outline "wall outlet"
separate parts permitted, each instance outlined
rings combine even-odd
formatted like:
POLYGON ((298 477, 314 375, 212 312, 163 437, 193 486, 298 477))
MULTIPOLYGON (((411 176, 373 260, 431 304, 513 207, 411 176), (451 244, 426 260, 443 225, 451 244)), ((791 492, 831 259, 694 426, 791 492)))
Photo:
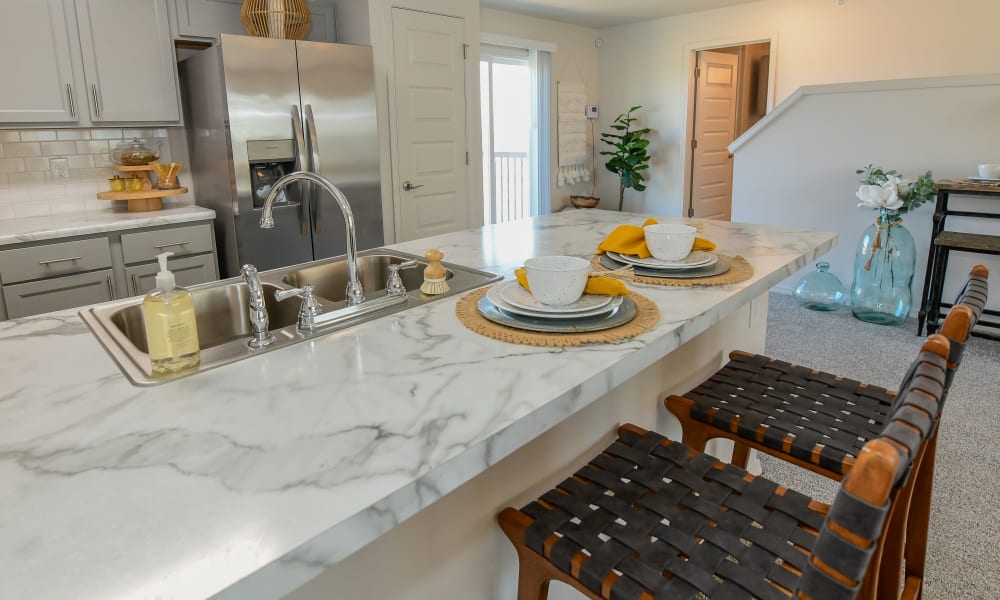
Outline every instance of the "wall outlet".
POLYGON ((599 109, 598 105, 588 105, 585 109, 585 114, 588 119, 595 119, 599 118, 599 109))
POLYGON ((68 160, 65 158, 54 158, 50 160, 50 168, 53 180, 70 180, 70 173, 68 165, 68 160))

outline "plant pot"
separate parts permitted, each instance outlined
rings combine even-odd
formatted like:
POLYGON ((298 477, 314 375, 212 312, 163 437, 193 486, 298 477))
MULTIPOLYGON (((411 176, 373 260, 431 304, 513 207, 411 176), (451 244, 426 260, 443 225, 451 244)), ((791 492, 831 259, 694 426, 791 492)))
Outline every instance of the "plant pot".
POLYGON ((573 206, 577 208, 593 208, 597 206, 600 200, 599 197, 590 196, 570 195, 570 201, 573 206))

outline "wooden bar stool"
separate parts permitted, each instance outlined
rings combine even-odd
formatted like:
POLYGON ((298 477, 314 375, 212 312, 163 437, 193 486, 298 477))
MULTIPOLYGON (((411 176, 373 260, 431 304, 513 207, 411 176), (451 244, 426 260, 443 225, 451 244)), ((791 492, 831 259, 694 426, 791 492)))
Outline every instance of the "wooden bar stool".
MULTIPOLYGON (((768 357, 736 351, 730 354, 730 362, 700 385, 682 396, 670 396, 665 401, 667 408, 680 420, 685 444, 702 451, 709 440, 717 438, 731 439, 735 444, 732 463, 746 468, 750 447, 839 481, 849 471, 862 446, 881 432, 898 397, 894 391, 768 357)), ((988 269, 978 264, 972 273, 942 330, 951 343, 947 386, 960 363, 963 350, 972 328, 986 304, 988 269)))
POLYGON ((591 599, 643 600, 706 597, 710 599, 739 598, 841 600, 877 598, 881 565, 900 561, 886 552, 898 552, 907 511, 900 500, 912 491, 912 473, 921 460, 940 416, 949 348, 948 339, 936 334, 925 342, 919 361, 888 426, 859 452, 855 467, 843 482, 830 506, 632 424, 620 427, 617 440, 581 470, 520 510, 507 507, 497 519, 514 546, 519 558, 518 600, 545 600, 550 580, 564 581, 591 599))

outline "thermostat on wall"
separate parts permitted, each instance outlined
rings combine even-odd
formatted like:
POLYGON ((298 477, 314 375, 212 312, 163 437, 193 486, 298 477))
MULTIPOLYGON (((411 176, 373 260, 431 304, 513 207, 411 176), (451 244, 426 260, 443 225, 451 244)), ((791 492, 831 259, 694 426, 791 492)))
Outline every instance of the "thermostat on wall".
POLYGON ((588 119, 597 119, 599 116, 599 109, 598 105, 588 105, 585 109, 585 114, 588 119))

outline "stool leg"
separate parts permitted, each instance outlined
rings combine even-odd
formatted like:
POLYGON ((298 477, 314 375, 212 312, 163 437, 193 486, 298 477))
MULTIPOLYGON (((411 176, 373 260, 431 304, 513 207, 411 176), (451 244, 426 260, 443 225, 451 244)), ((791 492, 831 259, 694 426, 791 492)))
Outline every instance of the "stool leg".
POLYGON ((732 457, 730 463, 743 469, 747 468, 751 448, 747 445, 736 441, 734 441, 734 447, 732 457))
POLYGON ((920 598, 925 571, 927 545, 937 439, 937 431, 929 441, 922 463, 918 471, 914 475, 916 479, 910 505, 906 533, 905 565, 906 597, 920 598))
POLYGON ((667 409, 679 419, 682 429, 682 443, 697 451, 704 452, 707 442, 712 438, 708 435, 709 429, 703 424, 691 418, 691 408, 694 403, 691 399, 685 397, 672 395, 665 399, 664 403, 667 409))
POLYGON ((930 310, 927 325, 927 330, 928 334, 934 333, 938 330, 940 317, 940 306, 942 299, 944 282, 947 269, 947 265, 950 257, 950 249, 939 247, 936 251, 939 257, 935 262, 934 280, 932 288, 932 299, 929 310, 930 310))

